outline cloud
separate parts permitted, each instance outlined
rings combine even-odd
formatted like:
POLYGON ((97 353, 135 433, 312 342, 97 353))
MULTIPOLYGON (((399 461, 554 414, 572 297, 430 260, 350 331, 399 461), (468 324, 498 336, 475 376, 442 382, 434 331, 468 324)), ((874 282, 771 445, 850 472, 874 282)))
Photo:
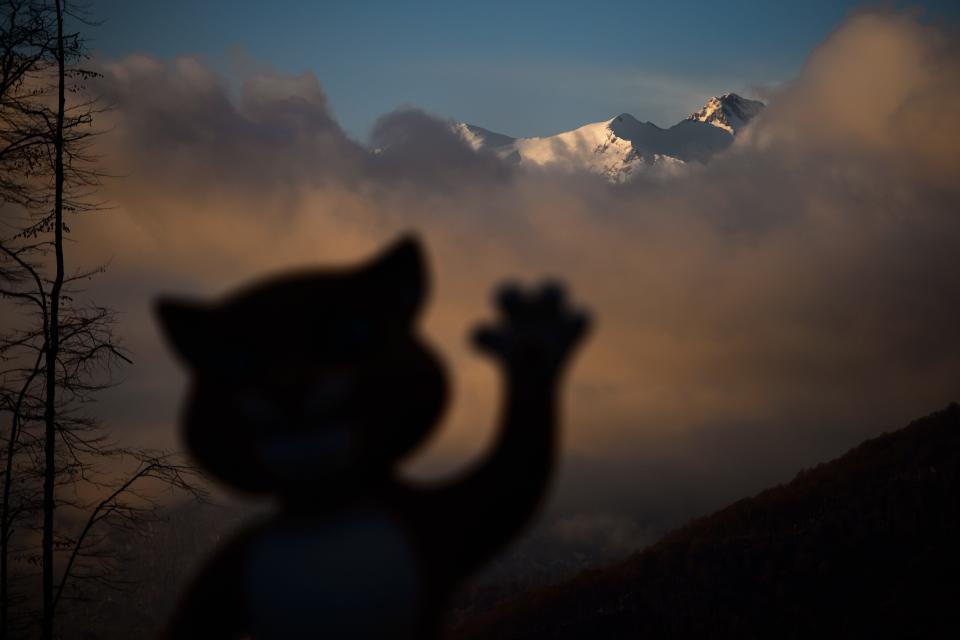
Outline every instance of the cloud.
POLYGON ((180 58, 168 64, 142 54, 104 65, 105 79, 98 87, 104 102, 113 108, 110 118, 110 162, 124 168, 138 189, 147 184, 175 183, 180 194, 189 189, 196 194, 224 189, 254 194, 267 190, 292 189, 330 179, 345 180, 366 155, 365 150, 346 136, 330 114, 325 94, 314 75, 284 76, 262 71, 246 76, 235 99, 225 82, 195 58, 180 58))
POLYGON ((475 187, 495 186, 510 179, 511 169, 491 153, 477 153, 459 136, 453 134, 448 123, 417 109, 403 109, 383 116, 376 123, 371 134, 371 145, 377 151, 369 160, 370 177, 382 185, 411 184, 432 192, 454 190, 454 194, 466 186, 475 187))
POLYGON ((598 318, 597 329, 572 370, 564 403, 567 458, 557 504, 590 505, 605 512, 666 513, 674 520, 792 475, 800 467, 838 454, 869 434, 898 427, 957 398, 960 367, 960 272, 955 261, 960 232, 959 123, 948 111, 957 102, 960 59, 953 39, 907 14, 883 12, 854 15, 813 52, 797 80, 778 89, 766 111, 724 155, 679 177, 612 186, 590 176, 511 167, 470 151, 443 122, 415 109, 387 114, 377 125, 372 139, 384 152, 373 155, 342 133, 315 78, 256 72, 235 96, 224 80, 193 59, 165 63, 138 55, 106 65, 102 91, 115 106, 100 144, 109 169, 124 176, 104 188, 116 209, 75 226, 74 258, 90 262, 113 256, 111 269, 88 294, 123 311, 128 342, 139 357, 126 382, 102 401, 104 416, 134 437, 170 441, 184 377, 161 348, 148 308, 160 290, 215 295, 263 271, 308 263, 340 264, 367 256, 401 231, 415 228, 428 242, 435 284, 423 331, 443 350, 454 378, 454 406, 421 467, 450 467, 490 441, 498 397, 495 370, 465 346, 468 327, 489 312, 489 291, 502 278, 559 275, 598 318))

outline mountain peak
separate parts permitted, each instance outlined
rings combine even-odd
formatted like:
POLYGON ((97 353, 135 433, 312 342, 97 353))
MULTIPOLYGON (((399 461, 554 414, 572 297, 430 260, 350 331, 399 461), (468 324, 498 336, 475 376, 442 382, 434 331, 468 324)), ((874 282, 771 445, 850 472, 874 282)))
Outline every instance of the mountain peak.
POLYGON ((705 163, 732 143, 735 136, 763 107, 763 103, 743 98, 733 93, 726 93, 710 99, 701 110, 678 123, 665 129, 625 112, 602 121, 585 124, 575 129, 547 136, 513 138, 471 124, 451 122, 450 126, 472 149, 491 152, 512 164, 555 167, 575 171, 581 170, 607 177, 612 182, 622 182, 641 172, 656 169, 656 175, 676 175, 682 165, 691 162, 705 163))
POLYGON ((735 93, 724 93, 723 95, 711 97, 702 108, 689 116, 686 120, 694 120, 713 125, 734 134, 758 114, 766 105, 762 102, 744 98, 735 93))

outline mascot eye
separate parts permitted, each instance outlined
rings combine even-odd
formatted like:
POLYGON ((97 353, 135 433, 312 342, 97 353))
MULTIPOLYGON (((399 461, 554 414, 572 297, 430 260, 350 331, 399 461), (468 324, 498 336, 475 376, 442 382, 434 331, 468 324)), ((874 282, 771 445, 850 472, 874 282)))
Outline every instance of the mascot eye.
POLYGON ((330 351, 339 355, 349 357, 355 355, 359 352, 370 347, 374 339, 374 333, 372 323, 364 319, 339 322, 331 334, 330 351))
POLYGON ((260 394, 254 393, 247 393, 247 394, 235 396, 233 403, 237 410, 244 418, 250 422, 262 425, 268 425, 279 421, 281 416, 275 403, 260 394))
POLYGON ((249 379, 258 373, 258 364, 251 355, 236 348, 216 354, 214 369, 219 378, 237 382, 249 379))

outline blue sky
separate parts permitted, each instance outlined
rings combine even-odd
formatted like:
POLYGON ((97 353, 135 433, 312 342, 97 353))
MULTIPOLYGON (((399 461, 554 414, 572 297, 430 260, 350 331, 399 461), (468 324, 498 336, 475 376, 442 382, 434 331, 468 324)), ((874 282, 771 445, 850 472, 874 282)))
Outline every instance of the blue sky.
MULTIPOLYGON (((285 73, 314 72, 322 83, 338 120, 352 136, 363 141, 377 117, 400 106, 411 106, 513 135, 549 134, 624 112, 667 126, 699 107, 707 96, 729 90, 745 93, 792 78, 811 49, 861 3, 847 0, 757 1, 680 0, 584 2, 456 1, 438 2, 277 0, 269 3, 231 0, 92 0, 91 16, 103 23, 89 33, 95 51, 110 58, 141 51, 169 59, 179 55, 197 55, 228 75, 251 65, 266 65, 285 73)), ((922 5, 931 18, 957 20, 960 5, 956 0, 932 0, 922 5)))

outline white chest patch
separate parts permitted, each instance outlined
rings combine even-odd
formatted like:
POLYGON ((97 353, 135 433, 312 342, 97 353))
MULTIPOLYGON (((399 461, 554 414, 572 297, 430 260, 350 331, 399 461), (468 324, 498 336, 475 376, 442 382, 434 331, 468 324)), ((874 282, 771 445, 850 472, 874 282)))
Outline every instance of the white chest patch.
POLYGON ((421 588, 414 552, 399 525, 384 513, 371 510, 359 510, 335 519, 269 527, 249 546, 246 590, 254 638, 388 638, 408 635, 417 623, 421 588))

